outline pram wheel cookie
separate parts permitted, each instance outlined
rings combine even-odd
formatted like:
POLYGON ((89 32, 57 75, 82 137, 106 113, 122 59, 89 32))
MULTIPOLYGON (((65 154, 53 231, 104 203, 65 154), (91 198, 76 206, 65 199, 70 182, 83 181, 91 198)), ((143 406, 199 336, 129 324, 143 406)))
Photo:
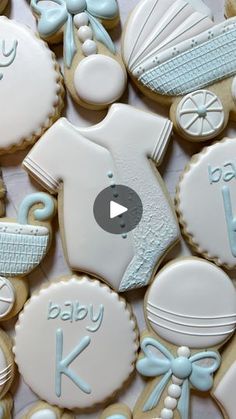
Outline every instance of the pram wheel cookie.
POLYGON ((181 100, 177 108, 177 123, 183 135, 195 140, 200 138, 204 141, 215 137, 223 128, 225 124, 225 115, 223 106, 220 99, 213 92, 205 90, 200 90, 188 94, 181 100))

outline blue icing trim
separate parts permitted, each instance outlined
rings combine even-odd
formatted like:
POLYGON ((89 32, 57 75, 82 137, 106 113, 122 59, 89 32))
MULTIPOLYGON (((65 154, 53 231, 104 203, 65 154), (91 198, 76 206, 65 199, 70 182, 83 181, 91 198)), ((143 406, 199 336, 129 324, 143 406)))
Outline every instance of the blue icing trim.
POLYGON ((44 205, 44 208, 36 209, 34 213, 35 220, 40 221, 44 221, 49 220, 53 216, 55 209, 54 201, 48 194, 44 193, 36 193, 28 196, 24 199, 20 206, 18 214, 18 222, 21 224, 28 224, 28 217, 30 209, 35 205, 41 203, 44 205))
POLYGON ((160 94, 172 96, 182 95, 204 87, 236 74, 236 56, 235 52, 236 46, 236 28, 233 24, 227 31, 220 35, 218 35, 201 45, 193 47, 189 50, 176 56, 152 69, 147 71, 138 78, 143 85, 160 94))
POLYGON ((54 8, 47 8, 42 0, 31 0, 31 6, 35 13, 39 16, 38 27, 39 34, 44 37, 49 37, 59 31, 65 24, 64 45, 64 51, 66 66, 70 68, 77 49, 75 38, 73 20, 73 16, 86 10, 96 39, 101 42, 113 53, 115 53, 115 47, 110 37, 98 19, 114 19, 118 13, 118 8, 117 3, 113 0, 94 1, 92 0, 51 0, 51 3, 55 3, 58 7, 54 8))
POLYGON ((109 416, 105 419, 127 419, 126 416, 120 414, 117 414, 109 416))
POLYGON ((218 353, 210 351, 200 352, 188 358, 180 356, 181 357, 174 358, 167 348, 154 338, 147 337, 142 340, 141 347, 144 357, 137 362, 136 367, 139 373, 146 377, 157 377, 163 375, 163 377, 154 388, 143 406, 143 412, 149 411, 156 407, 164 390, 172 375, 184 380, 183 386, 184 390, 181 395, 179 402, 179 409, 183 414, 182 419, 187 419, 189 412, 189 383, 194 388, 200 391, 209 391, 213 385, 213 379, 212 374, 220 367, 221 359, 218 353), (197 362, 209 358, 213 360, 212 366, 202 365, 198 365, 197 362), (158 350, 162 355, 160 356, 152 349, 158 350))
POLYGON ((233 256, 236 257, 236 217, 233 216, 232 204, 229 186, 223 186, 222 188, 222 192, 224 205, 225 215, 228 233, 229 240, 231 251, 233 256))
POLYGON ((55 392, 57 397, 61 397, 62 375, 66 376, 83 392, 90 395, 92 391, 90 386, 87 383, 74 373, 72 369, 69 369, 70 364, 89 346, 91 342, 91 338, 88 336, 84 336, 76 347, 63 359, 63 332, 61 329, 57 329, 56 334, 56 365, 55 388, 55 392))

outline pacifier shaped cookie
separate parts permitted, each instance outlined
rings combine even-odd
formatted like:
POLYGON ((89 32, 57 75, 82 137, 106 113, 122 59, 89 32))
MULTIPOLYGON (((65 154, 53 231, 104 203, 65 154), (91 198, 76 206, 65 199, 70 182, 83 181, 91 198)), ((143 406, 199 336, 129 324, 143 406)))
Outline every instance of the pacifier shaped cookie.
POLYGON ((194 250, 201 254, 206 258, 212 260, 219 265, 232 269, 236 267, 236 216, 235 212, 236 198, 235 188, 236 182, 236 163, 234 160, 236 149, 235 139, 225 139, 220 142, 203 149, 202 152, 192 157, 181 176, 176 195, 177 210, 183 233, 194 250))
POLYGON ((134 369, 138 349, 136 323, 131 310, 124 300, 109 288, 96 280, 92 280, 87 277, 78 277, 74 275, 57 281, 46 288, 41 289, 39 293, 32 296, 21 313, 17 324, 14 350, 16 362, 25 381, 38 396, 49 403, 63 408, 74 409, 86 409, 103 402, 120 389, 129 378, 134 369))
POLYGON ((6 7, 8 3, 8 0, 0 0, 0 13, 2 13, 6 7))
POLYGON ((158 274, 148 290, 145 298, 144 309, 148 330, 141 336, 141 353, 137 365, 138 372, 149 380, 145 389, 137 401, 133 415, 134 419, 150 419, 154 417, 163 419, 172 418, 189 419, 190 394, 192 389, 207 393, 211 392, 214 384, 214 374, 221 366, 222 370, 227 371, 227 356, 222 355, 222 362, 218 351, 235 332, 236 322, 236 293, 232 282, 225 272, 210 262, 197 258, 184 258, 175 260, 164 267, 158 274))
POLYGON ((60 42, 63 37, 64 42, 63 46, 64 52, 64 69, 66 84, 74 100, 82 106, 93 109, 102 109, 107 107, 121 97, 125 89, 127 80, 126 71, 121 58, 117 53, 112 40, 106 29, 112 28, 118 24, 119 20, 119 12, 118 5, 116 0, 104 0, 100 1, 94 0, 52 0, 48 1, 44 0, 31 0, 31 7, 38 20, 38 30, 41 37, 50 42, 60 42))
POLYGON ((70 412, 66 411, 54 406, 52 406, 42 401, 39 401, 29 409, 29 411, 21 418, 24 419, 75 419, 75 416, 70 412))
POLYGON ((129 73, 134 82, 143 93, 152 99, 170 106, 170 116, 178 133, 188 140, 195 142, 209 140, 219 135, 227 125, 229 117, 234 119, 236 115, 236 58, 235 54, 236 38, 236 17, 217 24, 213 22, 212 13, 202 0, 141 0, 129 17, 123 36, 123 58, 129 73))
POLYGON ((19 209, 17 220, 5 218, 0 218, 0 321, 5 321, 15 316, 22 308, 28 296, 28 287, 27 280, 22 278, 38 266, 46 254, 49 248, 51 240, 51 229, 49 223, 55 212, 55 204, 53 198, 44 193, 36 193, 27 196, 22 202, 19 209))
POLYGON ((18 149, 22 149, 35 142, 43 133, 59 116, 63 105, 62 98, 63 93, 62 80, 54 55, 43 41, 38 38, 29 28, 5 17, 0 17, 0 87, 1 91, 0 100, 0 108, 2 111, 0 114, 0 154, 12 152, 18 149))
POLYGON ((104 120, 91 128, 78 128, 72 125, 64 118, 59 120, 40 140, 24 160, 23 167, 50 191, 59 196, 59 219, 65 253, 69 266, 74 270, 90 273, 106 282, 116 290, 121 292, 147 285, 151 280, 163 257, 179 239, 179 228, 169 195, 161 178, 154 165, 160 164, 167 148, 172 130, 172 125, 169 120, 122 104, 114 104, 110 109, 104 120), (127 207, 122 219, 115 216, 111 223, 110 207, 112 202, 127 207), (98 215, 104 214, 103 219, 107 222, 102 225, 97 222, 95 202, 103 191, 106 197, 101 199, 102 208, 98 207, 98 215), (117 226, 116 230, 107 230, 108 223, 117 226), (139 197, 138 201, 131 201, 134 195, 139 197), (63 166, 59 161, 63 154, 63 166), (132 223, 141 214, 137 223, 132 223))

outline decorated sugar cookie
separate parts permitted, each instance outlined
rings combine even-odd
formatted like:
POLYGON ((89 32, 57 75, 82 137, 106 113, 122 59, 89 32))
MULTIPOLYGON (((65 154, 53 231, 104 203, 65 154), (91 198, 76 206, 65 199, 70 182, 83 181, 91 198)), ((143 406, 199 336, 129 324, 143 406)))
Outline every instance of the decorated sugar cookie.
POLYGON ((119 21, 119 14, 118 5, 116 0, 105 0, 101 1, 93 0, 31 0, 31 7, 38 20, 38 29, 40 36, 50 42, 60 42, 64 37, 64 69, 66 84, 74 100, 84 107, 95 109, 101 109, 106 107, 120 98, 125 90, 127 78, 126 77, 126 71, 121 59, 107 30, 117 25, 119 21))
POLYGON ((8 0, 0 0, 0 13, 2 13, 6 7, 8 3, 8 0))
POLYGON ((62 106, 62 79, 54 56, 45 43, 38 38, 29 28, 5 17, 0 17, 0 89, 1 93, 0 98, 0 109, 4 110, 0 115, 0 154, 16 151, 16 149, 23 148, 36 141, 51 124, 59 117, 62 106))
POLYGON ((185 236, 195 251, 218 264, 231 269, 236 267, 236 236, 235 215, 236 195, 235 191, 236 179, 236 164, 234 160, 234 156, 236 151, 236 144, 235 139, 224 139, 224 140, 209 147, 204 149, 200 154, 194 155, 182 175, 178 186, 176 199, 179 218, 185 236))
POLYGON ((12 397, 9 392, 4 398, 0 400, 0 418, 3 419, 9 419, 12 417, 11 414, 13 406, 13 401, 12 397))
POLYGON ((103 413, 99 419, 132 419, 132 415, 130 410, 127 406, 120 404, 116 404, 109 406, 103 413))
POLYGON ((71 412, 63 410, 57 407, 53 406, 41 401, 40 401, 34 405, 22 418, 23 419, 75 419, 75 417, 71 412))
POLYGON ((12 344, 11 340, 7 334, 0 328, 0 412, 4 414, 3 418, 10 418, 5 414, 10 411, 12 407, 12 403, 10 398, 8 396, 4 399, 12 384, 16 374, 16 372, 12 350, 12 344))
POLYGON ((136 323, 132 313, 125 301, 109 288, 96 280, 92 280, 87 277, 78 277, 74 275, 61 281, 58 281, 43 289, 37 294, 33 295, 20 315, 16 330, 14 353, 20 371, 25 381, 38 396, 49 403, 64 408, 73 409, 77 408, 86 409, 104 401, 121 388, 124 383, 130 376, 134 368, 137 350, 137 338, 136 323))
POLYGON ((236 114, 236 84, 235 80, 236 68, 236 56, 235 52, 236 38, 236 18, 234 17, 218 24, 213 23, 212 13, 202 0, 141 0, 128 19, 123 38, 123 58, 130 75, 139 89, 146 95, 162 104, 170 105, 170 116, 178 133, 190 141, 204 141, 209 140, 219 135, 227 125, 229 117, 234 118, 236 114))
POLYGON ((133 415, 134 419, 169 418, 188 419, 191 399, 190 397, 192 389, 205 393, 212 390, 214 383, 214 372, 222 370, 226 372, 228 367, 228 357, 223 355, 222 362, 218 350, 235 333, 236 319, 236 294, 232 282, 225 272, 210 262, 196 258, 183 258, 174 261, 166 265, 159 273, 147 292, 144 305, 144 311, 148 328, 141 337, 141 353, 137 365, 137 369, 140 374, 148 379, 147 385, 136 404, 133 415))
MULTIPOLYGON (((151 280, 164 255, 178 241, 179 231, 171 201, 161 178, 153 164, 159 165, 167 148, 172 128, 170 121, 146 112, 140 111, 127 105, 117 104, 111 107, 107 116, 101 123, 90 128, 78 128, 72 125, 65 119, 60 119, 40 140, 23 162, 23 167, 49 190, 59 196, 59 218, 65 253, 70 267, 74 270, 89 272, 110 284, 115 290, 123 291, 144 286, 151 280), (119 184, 130 188, 140 197, 142 213, 138 224, 132 227, 133 231, 127 231, 128 220, 113 234, 105 230, 97 223, 94 213, 95 202, 100 193, 106 189, 109 198, 105 211, 109 212, 109 202, 122 203, 119 184), (64 155, 63 166, 60 162, 60 155, 64 155)), ((140 206, 135 202, 129 217, 136 218, 140 206)), ((132 197, 130 192, 127 201, 132 197)))

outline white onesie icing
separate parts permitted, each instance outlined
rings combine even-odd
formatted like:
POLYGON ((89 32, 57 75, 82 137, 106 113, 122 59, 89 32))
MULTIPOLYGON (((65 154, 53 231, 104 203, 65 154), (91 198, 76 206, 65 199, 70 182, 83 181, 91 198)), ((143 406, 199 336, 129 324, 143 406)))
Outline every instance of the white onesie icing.
POLYGON ((36 37, 30 29, 5 17, 0 17, 0 93, 0 148, 6 149, 21 144, 24 139, 30 139, 33 135, 37 135, 47 122, 48 118, 55 114, 55 108, 58 104, 60 87, 58 83, 58 77, 51 51, 47 48, 46 44, 36 37))
POLYGON ((137 110, 129 106, 118 104, 111 107, 107 117, 99 124, 90 128, 75 128, 65 119, 60 119, 42 138, 25 159, 23 165, 35 177, 54 193, 58 193, 63 182, 63 211, 59 214, 60 222, 64 235, 69 265, 75 270, 89 272, 103 279, 119 291, 145 286, 151 279, 157 266, 168 249, 178 240, 179 232, 174 213, 161 178, 149 159, 153 160, 156 164, 160 163, 167 147, 172 127, 169 121, 149 113, 137 110), (96 223, 93 213, 93 205, 98 194, 104 189, 112 186, 112 184, 129 186, 139 195, 143 206, 143 216, 137 227, 124 238, 120 235, 107 233, 96 223), (60 162, 63 154, 63 163, 60 162))
POLYGON ((193 157, 188 168, 180 182, 178 198, 179 196, 178 208, 180 215, 180 219, 184 227, 187 234, 195 248, 202 254, 220 264, 226 265, 230 268, 236 267, 236 232, 235 219, 236 215, 235 211, 236 207, 236 143, 235 139, 226 139, 211 146, 203 150, 203 152, 193 157))
POLYGON ((209 348, 221 344, 229 338, 235 330, 236 324, 236 292, 231 280, 225 272, 210 262, 197 258, 183 258, 171 262, 158 273, 147 294, 145 309, 146 318, 148 323, 157 335, 170 342, 178 346, 187 346, 191 348, 209 348))
POLYGON ((42 289, 38 295, 34 295, 21 314, 17 325, 14 351, 19 369, 25 381, 39 397, 51 404, 70 409, 77 408, 87 408, 104 401, 122 386, 123 382, 127 380, 134 368, 134 363, 136 359, 137 345, 136 324, 129 311, 124 300, 119 299, 118 295, 97 281, 90 280, 86 277, 80 278, 73 276, 64 282, 55 282, 46 289, 42 289))

